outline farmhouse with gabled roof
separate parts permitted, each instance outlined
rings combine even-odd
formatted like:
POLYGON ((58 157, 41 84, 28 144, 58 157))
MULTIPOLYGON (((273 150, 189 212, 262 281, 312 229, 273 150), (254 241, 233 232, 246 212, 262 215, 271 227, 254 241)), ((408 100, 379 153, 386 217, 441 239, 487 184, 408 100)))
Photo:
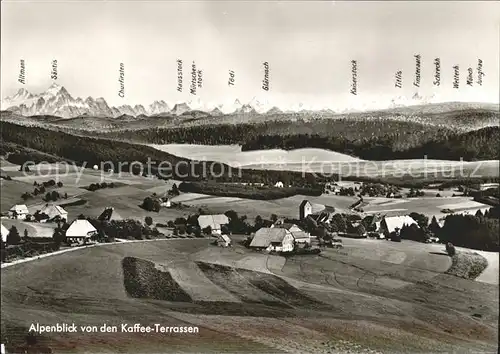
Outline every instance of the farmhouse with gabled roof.
POLYGON ((223 214, 219 214, 215 215, 200 215, 198 218, 198 223, 201 229, 202 230, 208 227, 209 226, 211 227, 212 233, 220 235, 222 232, 222 225, 225 225, 229 223, 229 220, 227 216, 223 214))
POLYGON ((15 219, 19 219, 24 220, 29 213, 29 211, 26 205, 22 204, 24 205, 15 205, 12 207, 11 208, 8 213, 10 218, 15 219))

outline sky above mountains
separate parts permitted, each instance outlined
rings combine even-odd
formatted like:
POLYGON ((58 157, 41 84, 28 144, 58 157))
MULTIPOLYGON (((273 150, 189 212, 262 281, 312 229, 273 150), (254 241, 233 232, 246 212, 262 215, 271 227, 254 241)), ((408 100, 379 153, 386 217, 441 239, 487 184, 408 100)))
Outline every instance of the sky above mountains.
POLYGON ((500 6, 499 2, 307 2, 223 1, 217 2, 177 1, 121 2, 105 1, 26 2, 2 1, 1 22, 1 83, 2 97, 13 95, 21 86, 32 92, 43 92, 51 83, 51 63, 55 58, 58 63, 58 83, 78 97, 105 97, 109 105, 148 104, 156 100, 179 102, 200 99, 205 102, 228 103, 238 98, 243 102, 251 101, 253 97, 280 106, 291 106, 299 102, 316 107, 343 108, 360 106, 375 101, 387 101, 396 96, 411 97, 417 92, 424 97, 433 95, 443 101, 467 101, 498 102, 500 6), (189 93, 192 60, 203 73, 203 85, 194 96, 189 93), (357 61, 357 96, 349 94, 352 77, 351 59, 357 61), (416 68, 414 54, 421 54, 420 89, 412 85, 416 68), (177 91, 177 59, 183 59, 183 93, 177 91), (436 56, 441 59, 441 86, 433 86, 436 56), (269 62, 270 91, 261 89, 264 76, 263 62, 269 62), (460 66, 460 89, 453 89, 453 65, 460 66), (476 84, 478 59, 483 60, 483 86, 476 84), (120 63, 124 63, 124 97, 119 96, 120 63), (25 61, 26 85, 18 82, 21 58, 25 61), (395 72, 402 70, 402 89, 395 88, 395 72), (473 69, 474 86, 466 86, 468 67, 473 69), (229 70, 234 70, 234 86, 228 86, 229 70))

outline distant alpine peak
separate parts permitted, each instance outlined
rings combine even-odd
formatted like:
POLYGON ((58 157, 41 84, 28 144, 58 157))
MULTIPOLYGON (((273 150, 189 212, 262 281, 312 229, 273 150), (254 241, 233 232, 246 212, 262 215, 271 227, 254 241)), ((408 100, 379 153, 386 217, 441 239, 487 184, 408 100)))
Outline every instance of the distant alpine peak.
POLYGON ((20 88, 16 93, 16 94, 21 95, 25 94, 26 93, 30 93, 24 88, 20 88))
POLYGON ((290 104, 283 102, 277 102, 266 94, 255 96, 249 101, 229 96, 224 102, 204 102, 199 97, 195 97, 188 101, 180 101, 176 102, 161 100, 156 100, 148 105, 138 104, 133 105, 109 106, 103 97, 94 98, 90 96, 85 99, 77 97, 73 98, 64 87, 56 83, 52 83, 44 93, 32 94, 24 88, 19 88, 11 97, 7 97, 1 101, 2 108, 24 116, 51 115, 67 118, 82 116, 107 117, 131 116, 162 115, 184 115, 190 111, 202 111, 213 115, 232 114, 270 114, 309 112, 330 112, 345 113, 394 108, 398 108, 444 102, 437 94, 424 96, 417 92, 409 92, 408 96, 386 97, 372 101, 363 100, 358 97, 333 107, 329 104, 314 104, 297 101, 290 104))
POLYGON ((250 106, 258 113, 264 113, 270 110, 274 106, 272 106, 267 98, 259 97, 256 96, 252 98, 252 100, 247 104, 250 106))
POLYGON ((56 95, 62 90, 63 90, 67 92, 62 86, 54 82, 55 83, 52 83, 45 93, 55 96, 56 95))
POLYGON ((391 100, 391 104, 389 108, 403 107, 408 106, 427 104, 434 103, 439 103, 440 101, 435 93, 429 96, 422 96, 419 92, 415 92, 411 98, 404 96, 397 96, 391 100))
POLYGON ((16 94, 9 98, 12 100, 19 99, 26 99, 31 98, 34 96, 30 93, 24 88, 20 88, 16 93, 16 94))

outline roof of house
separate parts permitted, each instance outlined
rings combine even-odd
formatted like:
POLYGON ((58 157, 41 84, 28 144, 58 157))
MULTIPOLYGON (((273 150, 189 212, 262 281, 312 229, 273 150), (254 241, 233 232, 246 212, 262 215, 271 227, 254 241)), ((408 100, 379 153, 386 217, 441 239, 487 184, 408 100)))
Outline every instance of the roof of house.
POLYGON ((282 242, 287 233, 287 230, 282 228, 278 228, 260 228, 256 233, 250 244, 250 247, 262 247, 267 248, 271 243, 276 242, 282 242))
POLYGON ((311 237, 306 233, 307 232, 302 231, 293 231, 291 233, 295 240, 296 239, 302 239, 311 237))
POLYGON ((213 229, 220 229, 222 224, 223 225, 228 224, 229 220, 227 216, 223 214, 219 214, 215 215, 200 215, 198 218, 198 222, 201 229, 204 229, 209 226, 213 229))
POLYGON ((26 205, 13 205, 15 206, 11 207, 10 211, 14 211, 18 213, 18 214, 23 213, 29 213, 29 211, 26 205))
POLYGON ((222 240, 228 243, 231 243, 231 240, 228 235, 224 234, 221 234, 220 237, 222 240))
POLYGON ((69 237, 90 237, 90 234, 97 232, 97 231, 88 220, 82 219, 76 219, 70 226, 67 230, 66 232, 66 236, 69 237))
POLYGON ((317 214, 316 214, 317 216, 315 217, 317 222, 325 222, 329 220, 332 216, 332 214, 326 211, 321 211, 317 214))
POLYGON ((418 225, 416 221, 408 215, 403 215, 405 216, 398 216, 386 217, 384 218, 387 228, 388 233, 394 232, 396 228, 400 229, 405 225, 417 224, 418 225))
POLYGON ((110 207, 106 208, 104 210, 98 218, 100 220, 109 221, 116 220, 118 221, 123 219, 119 213, 114 210, 114 208, 110 207))
POLYGON ((1 226, 0 231, 1 237, 3 242, 6 242, 8 233, 9 233, 9 230, 2 224, 0 224, 1 226))
POLYGON ((63 216, 67 216, 68 212, 61 207, 57 205, 51 204, 46 204, 43 208, 38 211, 41 213, 43 213, 49 216, 50 218, 50 216, 54 217, 58 215, 63 216))
POLYGON ((282 228, 288 230, 289 230, 294 227, 296 227, 300 229, 300 227, 293 223, 288 223, 284 222, 280 224, 275 224, 275 227, 282 228))
POLYGON ((310 222, 316 227, 318 226, 318 224, 314 216, 315 215, 309 214, 306 218, 306 220, 310 222))

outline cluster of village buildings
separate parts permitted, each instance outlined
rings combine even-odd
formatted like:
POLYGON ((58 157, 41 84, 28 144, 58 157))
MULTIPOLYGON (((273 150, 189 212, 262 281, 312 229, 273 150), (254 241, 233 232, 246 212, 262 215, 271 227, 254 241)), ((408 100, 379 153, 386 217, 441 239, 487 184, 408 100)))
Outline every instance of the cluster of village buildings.
MULTIPOLYGON (((254 236, 250 243, 249 248, 261 249, 271 252, 292 252, 297 245, 309 245, 315 237, 294 223, 287 223, 280 219, 269 227, 263 227, 256 231, 254 236)), ((231 245, 231 238, 222 232, 222 227, 230 222, 225 214, 217 215, 199 215, 198 224, 202 230, 210 227, 212 234, 217 237, 217 244, 227 247, 231 245)), ((70 225, 66 232, 66 238, 73 242, 82 243, 98 233, 95 227, 88 221, 84 219, 76 219, 70 225)), ((415 220, 408 216, 393 216, 380 219, 374 218, 377 231, 381 235, 393 232, 401 229, 403 225, 418 224, 415 220)), ((299 220, 309 220, 317 227, 326 226, 331 222, 331 213, 313 213, 313 206, 308 200, 304 200, 299 207, 299 220)), ((46 217, 39 222, 44 222, 56 220, 68 221, 68 212, 60 206, 47 203, 36 212, 46 217)), ((30 213, 26 205, 14 205, 9 211, 9 218, 14 219, 26 220, 30 213)), ((106 208, 99 218, 108 220, 123 220, 113 208, 106 208)), ((2 241, 6 242, 8 231, 2 224, 2 241)))
MULTIPOLYGON (((263 227, 256 231, 254 236, 249 245, 250 248, 279 252, 292 252, 296 245, 310 245, 315 236, 293 223, 287 223, 282 220, 278 220, 269 227, 263 227)), ((418 225, 416 221, 408 215, 391 217, 375 216, 372 222, 376 231, 380 238, 402 229, 403 226, 418 225)), ((202 230, 210 227, 212 234, 218 238, 217 243, 222 246, 231 246, 231 240, 228 235, 222 233, 222 228, 229 223, 228 217, 223 214, 218 215, 199 215, 198 224, 202 230)), ((312 224, 314 228, 328 229, 333 213, 325 212, 313 212, 313 206, 308 200, 304 200, 299 206, 299 218, 308 224, 312 224)), ((98 232, 86 219, 75 219, 66 231, 66 236, 70 241, 81 242, 89 239, 98 232)), ((68 221, 68 213, 61 206, 47 203, 34 214, 43 215, 43 219, 38 221, 43 222, 58 220, 68 221)), ((30 213, 26 205, 14 205, 9 211, 9 218, 15 219, 26 220, 30 213)), ((114 220, 123 220, 112 208, 106 208, 99 219, 114 220)), ((6 241, 8 231, 2 224, 2 241, 6 241)), ((357 236, 366 237, 366 234, 357 236)), ((167 205, 170 207, 170 200, 167 205)))
MULTIPOLYGON (((93 236, 97 234, 97 231, 90 222, 84 219, 75 219, 70 225, 65 234, 68 240, 73 241, 78 243, 82 243, 89 239, 93 236)), ((57 220, 65 223, 68 219, 68 212, 60 206, 52 203, 47 203, 35 212, 35 214, 43 215, 43 218, 39 222, 48 222, 57 220)), ((11 219, 26 220, 34 215, 34 214, 30 214, 28 207, 25 205, 15 205, 10 209, 7 216, 11 219)), ((2 225, 1 229, 2 231, 2 241, 6 243, 9 230, 2 225)))
MULTIPOLYGON (((317 237, 304 230, 296 224, 284 222, 283 219, 278 219, 275 223, 268 227, 263 227, 256 231, 249 245, 250 248, 264 250, 271 252, 292 252, 298 246, 302 246, 311 245, 312 240, 317 237)), ((209 226, 213 234, 218 237, 218 245, 227 247, 231 245, 231 240, 228 235, 222 233, 223 226, 228 224, 229 220, 227 216, 223 214, 217 215, 199 215, 198 220, 199 226, 203 229, 209 226)), ((372 219, 380 239, 384 238, 383 234, 389 234, 400 231, 404 225, 418 225, 414 219, 407 215, 403 216, 397 216, 376 218, 372 219)), ((299 207, 299 216, 301 220, 311 220, 316 227, 326 227, 331 221, 332 213, 318 212, 313 212, 313 206, 308 200, 304 200, 299 207)), ((366 237, 366 235, 360 235, 366 237)))

